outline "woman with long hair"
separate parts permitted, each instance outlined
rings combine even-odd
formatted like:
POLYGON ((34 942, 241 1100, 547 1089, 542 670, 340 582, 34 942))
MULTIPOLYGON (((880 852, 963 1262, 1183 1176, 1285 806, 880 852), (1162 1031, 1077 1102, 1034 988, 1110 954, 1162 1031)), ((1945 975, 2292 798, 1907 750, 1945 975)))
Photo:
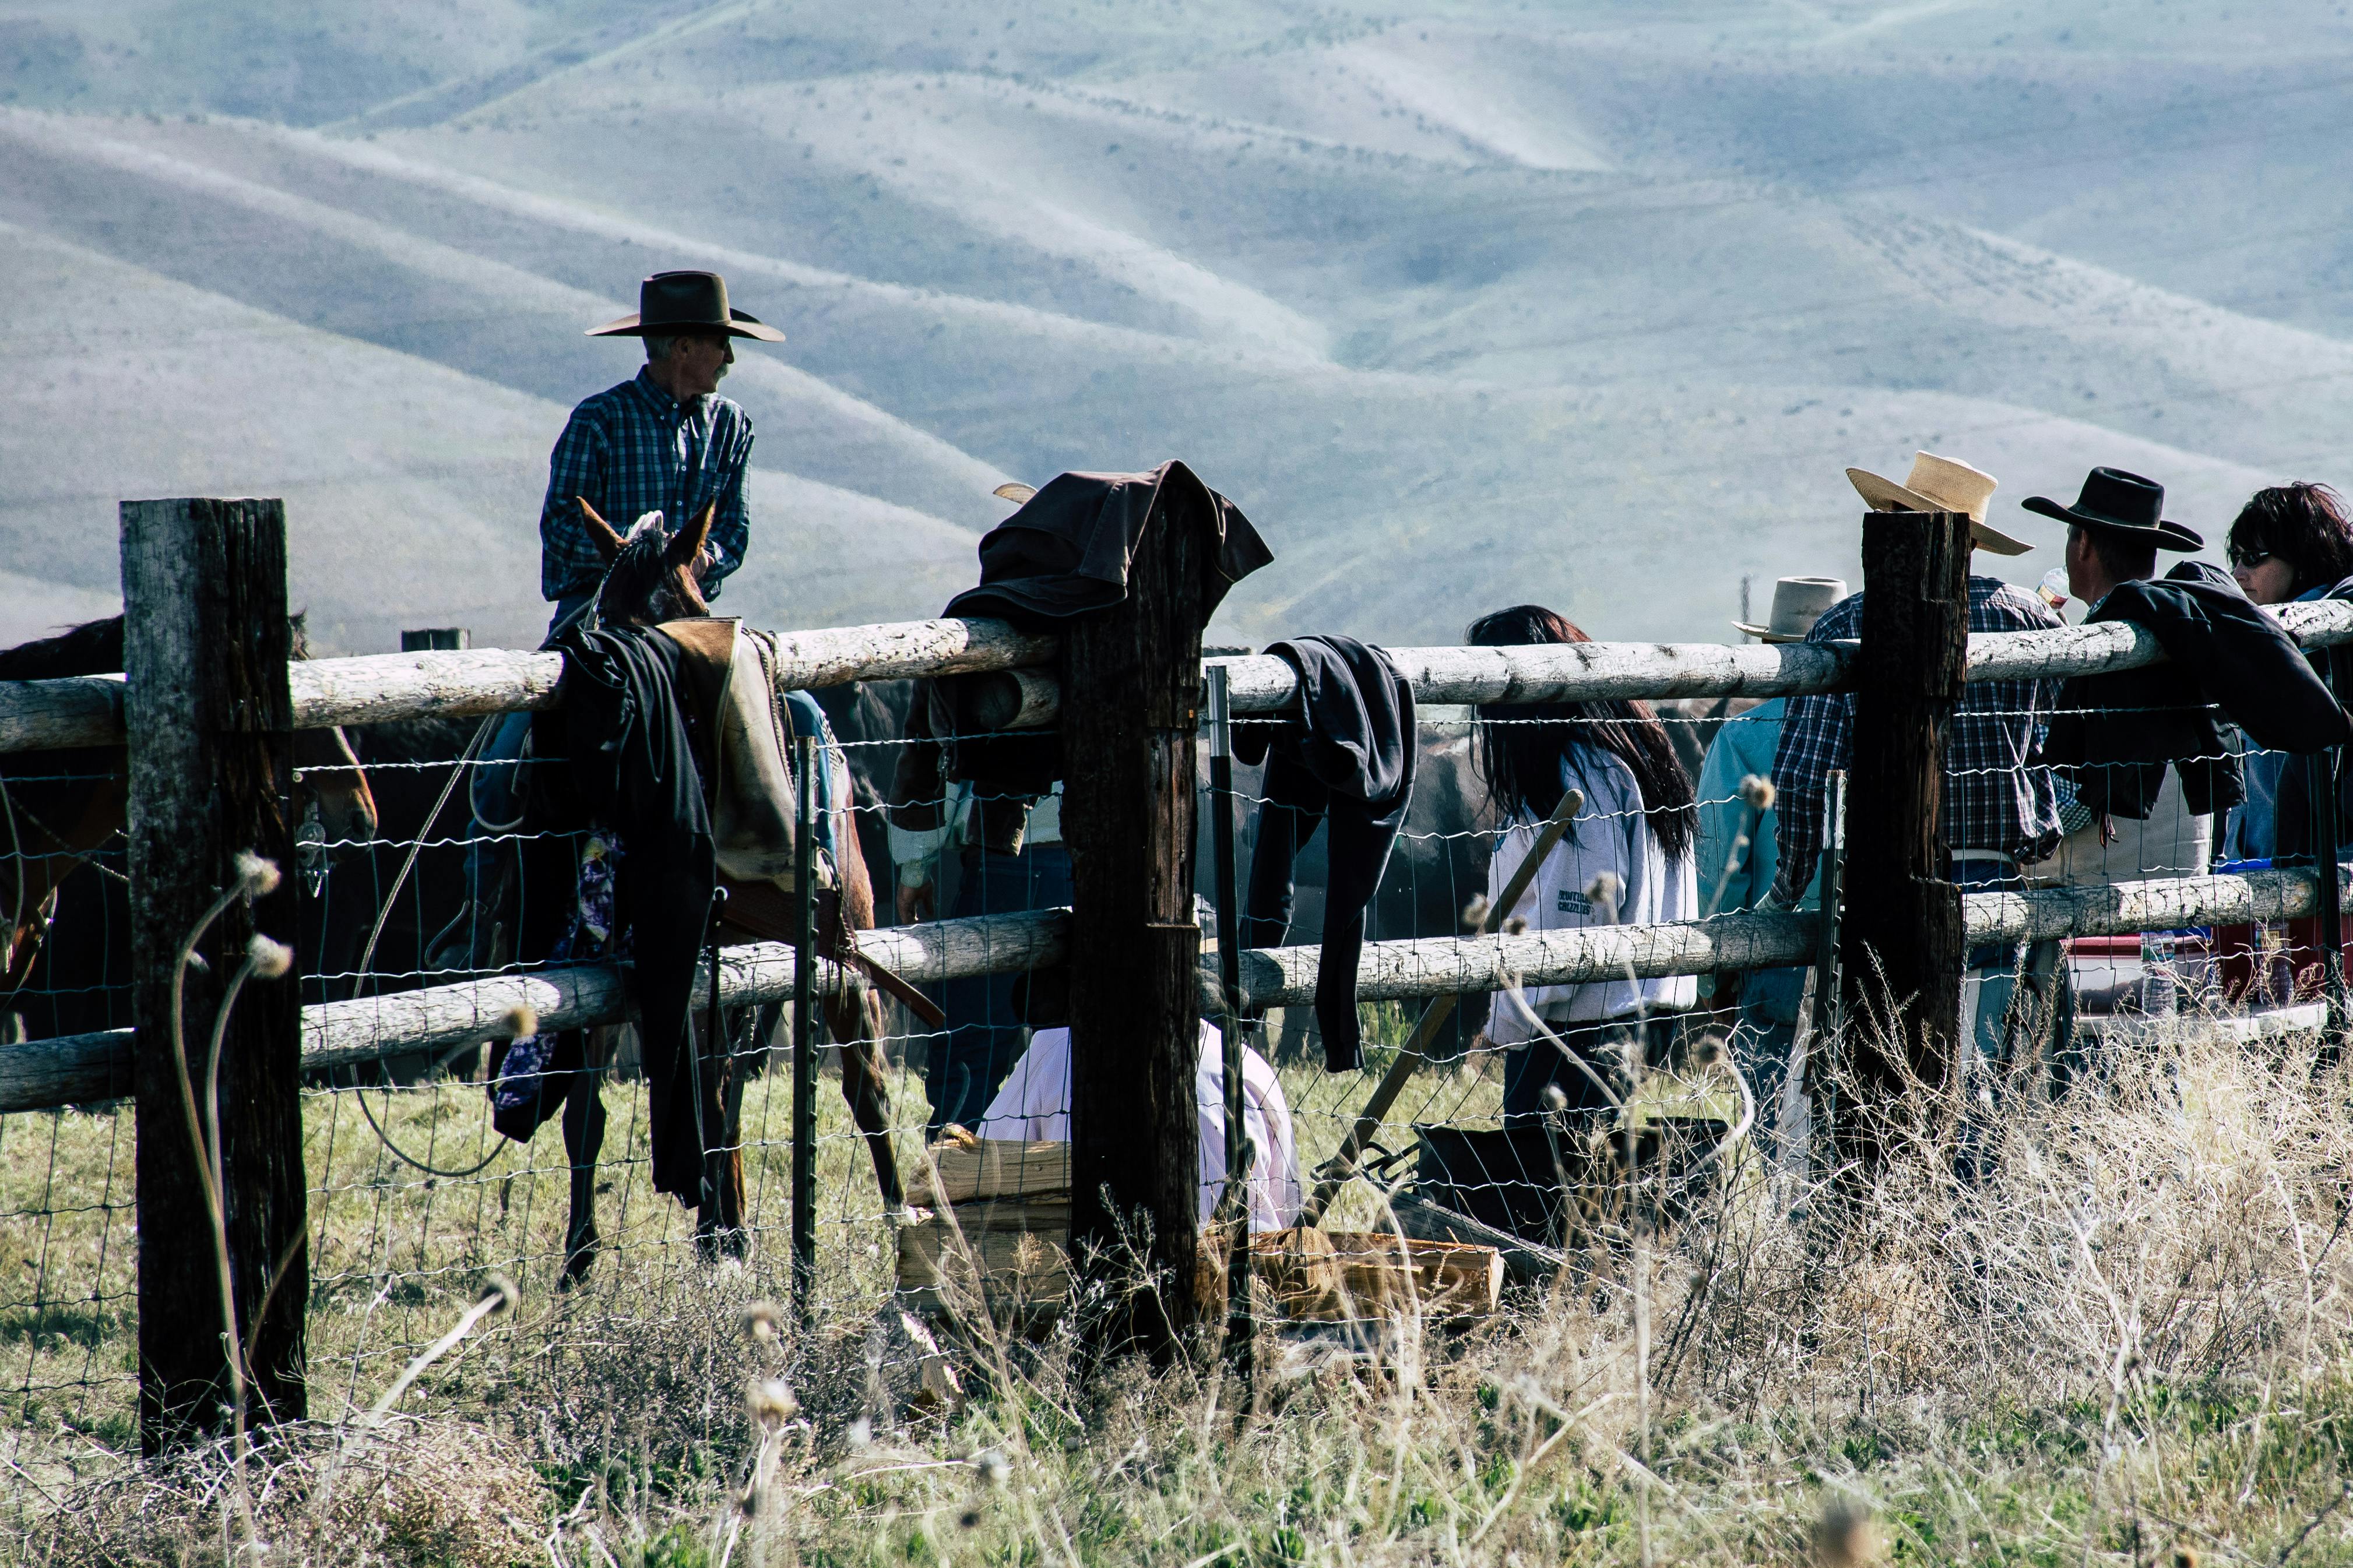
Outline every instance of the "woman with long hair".
MULTIPOLYGON (((2246 502, 2230 528, 2225 547, 2234 579, 2252 600, 2263 605, 2353 595, 2345 585, 2353 575, 2353 522, 2338 492, 2325 484, 2299 481, 2260 489, 2246 502)), ((2246 800, 2233 810, 2224 846, 2232 858, 2266 858, 2302 848, 2309 841, 2307 795, 2301 778, 2289 779, 2288 758, 2283 753, 2253 751, 2245 761, 2246 800), (2282 795, 2287 795, 2287 817, 2281 817, 2282 795)), ((2344 661, 2334 658, 2341 700, 2347 700, 2344 661)))
MULTIPOLYGON (((1569 788, 1584 800, 1515 910, 1497 910, 1497 920, 1519 913, 1537 929, 1675 921, 1697 917, 1694 787, 1659 721, 1647 704, 1630 700, 1482 706, 1475 749, 1479 771, 1505 827, 1489 867, 1488 897, 1497 899, 1569 788)), ((1557 1083, 1572 1110, 1605 1110, 1617 1054, 1630 1039, 1648 1054, 1672 1036, 1674 1017, 1696 1005, 1694 976, 1535 987, 1493 996, 1484 1034, 1488 1044, 1509 1050, 1504 1106, 1507 1122, 1532 1118, 1542 1110, 1545 1088, 1557 1083)), ((1575 644, 1591 639, 1556 611, 1524 605, 1482 616, 1468 628, 1468 643, 1490 647, 1575 644)))

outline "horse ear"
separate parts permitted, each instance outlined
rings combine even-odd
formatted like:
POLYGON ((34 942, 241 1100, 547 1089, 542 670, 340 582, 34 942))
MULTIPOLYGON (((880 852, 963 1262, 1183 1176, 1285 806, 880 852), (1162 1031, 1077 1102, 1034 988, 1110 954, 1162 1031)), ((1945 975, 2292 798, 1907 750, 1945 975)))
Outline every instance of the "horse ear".
POLYGON ((591 541, 608 564, 617 556, 623 542, 620 537, 583 497, 575 497, 583 514, 591 541))
POLYGON ((715 519, 715 501, 709 504, 700 518, 690 527, 681 530, 672 537, 666 550, 667 560, 671 565, 692 569, 710 537, 715 519))

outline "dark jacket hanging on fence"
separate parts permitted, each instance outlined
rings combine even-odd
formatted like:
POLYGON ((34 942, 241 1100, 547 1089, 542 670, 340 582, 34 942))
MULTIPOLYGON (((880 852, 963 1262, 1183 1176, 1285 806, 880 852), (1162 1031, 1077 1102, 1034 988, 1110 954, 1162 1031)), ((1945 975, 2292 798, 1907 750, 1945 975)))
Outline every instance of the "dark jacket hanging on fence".
POLYGON ((1361 1039, 1356 1008, 1356 972, 1365 933, 1365 912, 1381 878, 1409 802, 1416 760, 1412 689, 1384 651, 1343 637, 1303 637, 1268 648, 1300 670, 1304 716, 1278 724, 1244 724, 1236 728, 1235 755, 1246 764, 1267 763, 1242 937, 1245 947, 1278 946, 1286 938, 1293 911, 1293 860, 1320 822, 1327 824, 1327 885, 1315 1008, 1328 1070, 1351 1070, 1361 1065, 1361 1039))
POLYGON ((689 732, 679 646, 658 632, 607 632, 574 629, 556 643, 565 657, 562 710, 571 784, 587 812, 617 833, 625 849, 616 880, 616 917, 630 932, 635 962, 632 983, 649 1091, 649 1142, 653 1186, 691 1205, 702 1201, 702 1144, 698 1137, 693 1047, 689 1012, 716 877, 712 824, 689 732))
POLYGON ((2093 814, 2147 819, 2170 764, 2180 773, 2186 808, 2199 816, 2234 805, 2245 797, 2242 773, 2223 737, 2214 705, 2264 748, 2300 753, 2338 744, 2348 737, 2347 718, 2287 632, 2217 568, 2194 561, 2179 566, 2162 581, 2132 581, 2116 587, 2089 616, 2085 624, 2126 621, 2147 627, 2165 648, 2168 663, 2069 679, 2040 757, 2073 779, 2079 803, 2093 814))
POLYGON ((1271 560, 1273 555, 1239 508, 1207 486, 1182 462, 1172 460, 1146 473, 1062 473, 1049 482, 980 542, 981 584, 955 596, 943 613, 950 616, 997 616, 1036 629, 1050 629, 1059 621, 1120 604, 1126 598, 1129 565, 1151 516, 1173 502, 1191 502, 1207 520, 1213 548, 1205 553, 1202 615, 1210 616, 1232 584, 1271 560))
MULTIPOLYGON (((1060 622, 1124 603, 1132 556, 1152 517, 1173 504, 1185 507, 1206 525, 1211 546, 1203 556, 1202 613, 1205 622, 1234 583, 1272 560, 1272 553, 1238 507, 1206 485, 1180 460, 1144 473, 1062 473, 1050 481, 979 542, 980 582, 950 600, 943 616, 999 617, 1033 630, 1053 630, 1060 622)), ((1063 774, 1059 732, 1052 731, 959 735, 953 685, 957 676, 923 682, 894 777, 892 817, 896 825, 915 832, 941 825, 936 813, 947 782, 969 782, 979 805, 981 840, 997 849, 1018 848, 1029 809, 1063 774)))

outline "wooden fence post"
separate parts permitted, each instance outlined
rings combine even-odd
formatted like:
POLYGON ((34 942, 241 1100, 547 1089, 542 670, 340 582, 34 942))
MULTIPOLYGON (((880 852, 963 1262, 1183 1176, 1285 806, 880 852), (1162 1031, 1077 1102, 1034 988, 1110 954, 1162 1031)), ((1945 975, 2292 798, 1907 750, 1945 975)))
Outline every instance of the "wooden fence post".
MULTIPOLYGON (((251 849, 289 873, 272 895, 232 900, 208 930, 183 982, 183 1037, 199 1100, 218 1004, 257 931, 292 945, 296 922, 290 795, 291 738, 283 503, 275 500, 164 500, 122 503, 120 567, 125 607, 125 729, 128 741, 142 1447, 147 1455, 228 1428, 229 1378, 215 1240, 173 1048, 173 984, 178 950, 198 921, 237 879, 237 854, 251 849)), ((247 1405, 248 1426, 305 1416, 304 1317, 309 1297, 301 1105, 299 987, 290 979, 249 979, 237 997, 221 1046, 217 1102, 228 1262, 239 1342, 252 1343, 247 1405)))
POLYGON ((1966 515, 1949 512, 1872 512, 1863 525, 1864 592, 1849 780, 1841 943, 1841 996, 1856 1102, 1840 1115, 1841 1142, 1866 1163, 1878 1156, 1878 1130, 1915 1079, 1940 1090, 1952 1081, 1964 952, 1962 908, 1941 819, 1947 736, 1962 691, 1968 626, 1969 522, 1966 515))
POLYGON ((1060 731, 1065 782, 1060 828, 1071 859, 1074 911, 1070 936, 1073 1260, 1089 1277, 1113 1280, 1135 1259, 1124 1244, 1148 1225, 1156 1289, 1125 1296, 1099 1329, 1103 1347, 1166 1355, 1191 1329, 1219 1324, 1224 1302, 1201 1299, 1209 1283, 1197 1266, 1200 1171, 1194 1083, 1199 1043, 1198 931, 1194 905, 1197 765, 1203 553, 1211 547, 1190 500, 1169 486, 1133 549, 1126 599, 1117 605, 1071 621, 1064 640, 1060 731))

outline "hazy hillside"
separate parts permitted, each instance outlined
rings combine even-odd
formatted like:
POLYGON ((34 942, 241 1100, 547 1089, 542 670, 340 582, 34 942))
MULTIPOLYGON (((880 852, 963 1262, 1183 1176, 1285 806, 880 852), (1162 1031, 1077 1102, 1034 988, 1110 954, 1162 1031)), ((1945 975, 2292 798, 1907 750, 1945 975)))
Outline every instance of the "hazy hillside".
MULTIPOLYGON (((405 625, 470 624, 484 641, 533 635, 537 495, 566 407, 632 370, 632 346, 580 336, 660 266, 713 265, 790 342, 746 352, 728 386, 757 424, 754 554, 725 606, 799 626, 928 614, 965 581, 999 480, 1186 458, 1259 521, 1279 560, 1230 600, 1222 637, 1331 627, 1396 641, 1446 640, 1496 602, 1542 597, 1604 636, 1722 636, 1744 574, 1855 570, 1851 462, 1898 472, 1926 444, 1999 474, 1998 510, 2029 539, 2057 538, 2014 503, 2115 461, 2164 479, 2178 516, 2216 536, 2248 489, 2291 477, 2353 479, 2339 447, 2353 408, 2353 190, 2344 178, 2353 26, 2333 5, 1576 5, 1436 3, 1406 11, 1276 4, 584 4, 306 5, 0 6, 0 271, 16 286, 0 337, 0 637, 90 612, 112 591, 114 501, 153 493, 282 493, 294 525, 296 591, 329 647, 379 649, 405 625)), ((2005 566, 2029 581, 2057 559, 2042 551, 2005 566)))

